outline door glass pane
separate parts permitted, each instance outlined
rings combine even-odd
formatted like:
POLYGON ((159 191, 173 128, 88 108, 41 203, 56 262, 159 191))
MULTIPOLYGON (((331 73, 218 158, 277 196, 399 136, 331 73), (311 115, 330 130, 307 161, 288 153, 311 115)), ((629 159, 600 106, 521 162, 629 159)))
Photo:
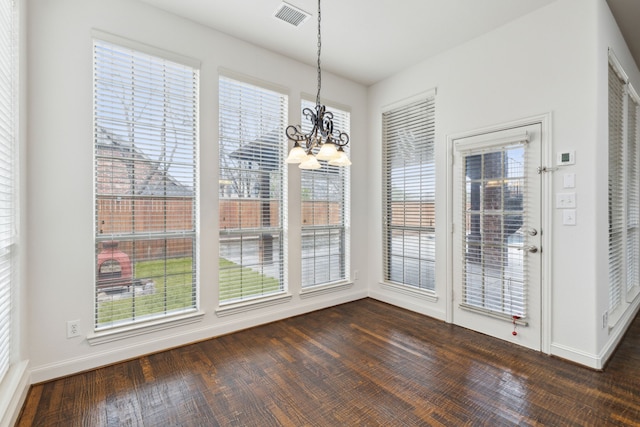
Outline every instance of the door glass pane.
POLYGON ((470 154, 465 157, 464 179, 465 191, 463 191, 465 235, 464 248, 463 304, 488 311, 498 315, 526 317, 526 275, 523 219, 525 215, 523 196, 525 184, 525 146, 519 145, 476 154, 470 154))

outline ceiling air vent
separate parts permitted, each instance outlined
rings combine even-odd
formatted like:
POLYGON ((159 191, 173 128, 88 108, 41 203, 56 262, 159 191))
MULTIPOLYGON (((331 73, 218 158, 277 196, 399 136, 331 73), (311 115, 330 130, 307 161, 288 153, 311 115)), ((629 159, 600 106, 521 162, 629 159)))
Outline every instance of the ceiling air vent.
POLYGON ((283 2, 274 13, 275 17, 294 26, 298 27, 307 20, 310 16, 310 14, 287 3, 283 2))

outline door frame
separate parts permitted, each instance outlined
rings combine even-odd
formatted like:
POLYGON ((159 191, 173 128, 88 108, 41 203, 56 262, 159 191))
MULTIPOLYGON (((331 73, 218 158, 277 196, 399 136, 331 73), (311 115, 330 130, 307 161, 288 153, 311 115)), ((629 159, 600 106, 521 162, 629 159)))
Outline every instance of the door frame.
POLYGON ((447 136, 446 188, 447 224, 447 237, 446 242, 447 248, 446 269, 447 273, 446 288, 446 320, 449 324, 454 322, 453 285, 453 228, 456 221, 453 217, 453 199, 454 189, 453 164, 455 152, 454 144, 456 140, 519 127, 539 124, 541 128, 541 166, 545 171, 541 173, 540 227, 541 251, 540 255, 542 264, 540 276, 541 284, 540 307, 541 352, 551 354, 551 317, 552 307, 551 292, 552 250, 551 246, 552 226, 552 207, 552 190, 554 165, 552 151, 552 113, 548 113, 454 134, 447 136))

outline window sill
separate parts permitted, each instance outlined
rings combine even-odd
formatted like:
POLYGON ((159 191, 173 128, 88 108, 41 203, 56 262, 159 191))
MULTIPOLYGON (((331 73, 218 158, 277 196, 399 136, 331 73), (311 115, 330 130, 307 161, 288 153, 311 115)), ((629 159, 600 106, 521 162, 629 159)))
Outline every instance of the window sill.
POLYGON ((300 293, 300 298, 304 299, 339 291, 348 289, 353 286, 353 282, 348 282, 345 281, 341 282, 336 282, 328 284, 321 285, 317 285, 312 287, 307 288, 303 288, 300 293))
POLYGON ((195 311, 189 313, 161 319, 151 320, 147 322, 125 326, 97 332, 87 335, 86 339, 91 346, 103 344, 142 335, 199 322, 201 321, 205 313, 201 311, 195 311))
POLYGON ((216 311, 216 315, 219 317, 224 317, 251 311, 262 308, 287 303, 292 299, 292 295, 288 293, 284 294, 280 294, 275 296, 234 303, 219 307, 216 311))
POLYGON ((430 302, 437 302, 439 298, 437 294, 433 291, 414 288, 410 287, 410 286, 398 284, 390 282, 380 282, 381 288, 388 290, 419 298, 426 300, 430 302))

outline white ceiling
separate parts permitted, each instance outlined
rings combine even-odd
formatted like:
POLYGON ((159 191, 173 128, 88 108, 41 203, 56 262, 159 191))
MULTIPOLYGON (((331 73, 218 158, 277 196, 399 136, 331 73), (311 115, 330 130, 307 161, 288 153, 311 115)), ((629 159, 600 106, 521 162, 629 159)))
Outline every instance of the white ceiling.
POLYGON ((606 0, 622 32, 626 42, 637 65, 640 66, 640 25, 637 24, 640 22, 640 1, 636 0, 606 0))
MULTIPOLYGON (((322 69, 367 85, 374 83, 423 60, 467 41, 555 1, 551 0, 325 0, 322 4, 322 69)), ((316 62, 317 36, 317 0, 287 0, 290 4, 311 14, 311 18, 297 28, 273 17, 282 0, 141 0, 147 3, 259 46, 314 66, 316 62)), ((610 4, 617 3, 619 7, 638 7, 640 0, 608 0, 610 4)))

